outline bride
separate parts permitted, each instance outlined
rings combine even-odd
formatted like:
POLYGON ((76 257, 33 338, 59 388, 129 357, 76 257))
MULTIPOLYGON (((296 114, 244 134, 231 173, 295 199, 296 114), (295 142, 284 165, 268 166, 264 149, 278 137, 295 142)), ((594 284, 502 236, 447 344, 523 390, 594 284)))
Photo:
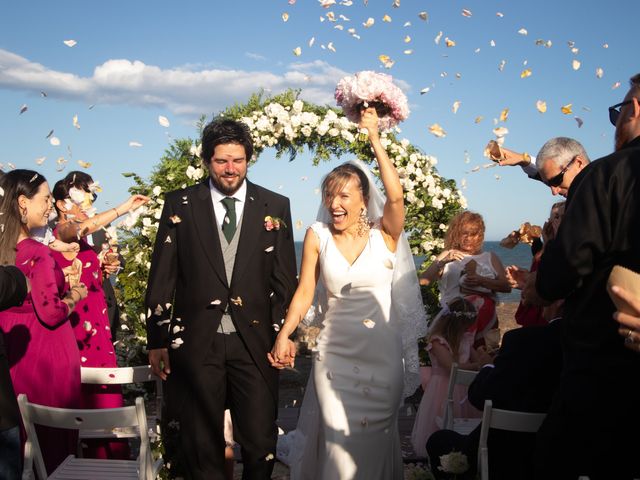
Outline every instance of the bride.
POLYGON ((365 165, 343 164, 329 173, 322 182, 322 204, 317 221, 307 230, 304 242, 299 284, 269 358, 275 368, 294 364, 295 350, 289 338, 311 305, 318 280, 321 284, 320 309, 324 316, 312 363, 312 370, 296 430, 288 435, 289 451, 287 457, 292 479, 400 479, 404 476, 397 422, 397 415, 403 396, 411 395, 419 385, 417 339, 426 333, 426 322, 413 261, 403 230, 405 219, 402 188, 396 171, 380 142, 377 113, 373 107, 362 111, 360 128, 367 128, 386 194, 386 201, 378 191, 365 165))

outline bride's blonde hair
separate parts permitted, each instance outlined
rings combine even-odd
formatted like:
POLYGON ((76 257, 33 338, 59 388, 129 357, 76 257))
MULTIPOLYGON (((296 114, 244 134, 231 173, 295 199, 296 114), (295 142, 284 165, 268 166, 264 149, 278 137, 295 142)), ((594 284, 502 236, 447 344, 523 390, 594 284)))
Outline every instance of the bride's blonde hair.
POLYGON ((327 206, 352 178, 356 178, 359 184, 358 186, 362 194, 366 206, 369 199, 369 182, 365 173, 355 165, 349 163, 345 163, 335 168, 328 174, 324 178, 321 185, 323 205, 327 206))

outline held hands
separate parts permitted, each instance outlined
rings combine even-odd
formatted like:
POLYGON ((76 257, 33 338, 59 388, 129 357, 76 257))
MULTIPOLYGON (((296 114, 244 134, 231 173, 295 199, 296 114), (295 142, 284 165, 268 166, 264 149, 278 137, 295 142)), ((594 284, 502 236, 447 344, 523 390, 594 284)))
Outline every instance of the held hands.
POLYGON ((277 337, 271 352, 267 353, 267 356, 271 366, 277 369, 282 369, 288 367, 294 367, 296 351, 295 345, 288 337, 279 334, 277 337))
POLYGON ((167 381, 167 376, 171 373, 169 357, 167 348, 160 348, 158 349, 150 349, 148 354, 149 358, 149 362, 152 368, 152 372, 163 380, 167 381))
MULTIPOLYGON (((88 291, 87 286, 83 283, 81 282, 71 288, 70 292, 76 294, 80 297, 76 302, 81 300, 87 297, 88 293, 88 291)), ((74 298, 75 300, 75 295, 74 298)))

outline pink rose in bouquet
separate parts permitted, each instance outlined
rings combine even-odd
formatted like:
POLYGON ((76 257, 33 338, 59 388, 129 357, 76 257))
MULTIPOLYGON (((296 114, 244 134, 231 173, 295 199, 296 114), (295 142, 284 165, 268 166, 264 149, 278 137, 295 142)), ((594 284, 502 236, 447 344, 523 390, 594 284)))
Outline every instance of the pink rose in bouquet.
POLYGON ((346 76, 338 82, 335 92, 335 98, 338 106, 342 107, 345 115, 349 120, 356 123, 360 122, 360 110, 368 106, 376 108, 379 119, 379 128, 383 130, 389 130, 408 117, 409 111, 407 99, 401 89, 393 84, 391 75, 370 71, 361 71, 352 76, 346 76))

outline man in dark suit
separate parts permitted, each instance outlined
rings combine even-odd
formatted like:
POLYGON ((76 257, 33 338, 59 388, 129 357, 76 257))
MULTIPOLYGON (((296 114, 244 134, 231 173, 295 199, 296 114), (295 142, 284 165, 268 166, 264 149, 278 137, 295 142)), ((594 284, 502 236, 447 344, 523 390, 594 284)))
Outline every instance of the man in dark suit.
MULTIPOLYGON (((107 311, 112 338, 112 342, 116 340, 117 331, 120 325, 120 313, 114 289, 111 280, 112 276, 118 272, 123 267, 122 263, 123 261, 122 257, 118 254, 118 263, 108 264, 107 268, 103 267, 103 274, 109 274, 104 276, 102 284, 107 307, 107 311)), ((107 232, 102 228, 91 234, 92 247, 96 254, 100 254, 109 243, 110 238, 107 232)))
POLYGON ((288 199, 246 180, 247 164, 253 153, 250 133, 246 125, 229 119, 218 119, 205 126, 202 141, 202 158, 209 170, 210 178, 195 186, 167 194, 153 252, 146 301, 149 311, 147 323, 149 359, 154 371, 166 380, 166 410, 172 421, 167 425, 177 431, 177 450, 187 479, 224 479, 224 457, 223 418, 225 406, 230 409, 234 427, 234 438, 241 446, 244 479, 269 479, 273 468, 277 435, 278 372, 268 364, 267 356, 297 284, 295 255, 288 199))
MULTIPOLYGON (((0 330, 0 479, 9 480, 18 480, 21 476, 21 455, 19 430, 20 420, 20 415, 11 379, 9 366, 4 344, 3 335, 0 330)), ((20 270, 14 266, 0 266, 0 311, 11 307, 21 305, 28 292, 28 284, 27 280, 20 270)))
POLYGON ((564 298, 563 361, 562 381, 538 434, 537 455, 537 478, 546 479, 576 478, 580 475, 590 476, 591 480, 640 478, 640 461, 638 455, 638 441, 628 441, 629 435, 640 431, 640 418, 636 413, 640 400, 640 357, 625 347, 624 339, 619 336, 617 323, 612 318, 615 308, 607 293, 607 280, 614 265, 620 265, 634 271, 640 271, 640 73, 631 79, 630 88, 623 101, 609 108, 609 118, 616 127, 616 152, 594 161, 577 175, 569 190, 565 213, 556 238, 546 246, 537 274, 530 279, 522 294, 531 302, 564 298))
MULTIPOLYGON (((547 325, 518 328, 505 333, 500 349, 494 360, 494 364, 483 367, 469 387, 468 398, 475 407, 482 410, 486 399, 491 399, 495 408, 536 413, 546 413, 559 382, 562 365, 561 334, 561 318, 547 325)), ((490 479, 533 479, 533 456, 535 448, 535 434, 491 430, 488 440, 490 479)), ((440 464, 439 457, 455 450, 463 453, 467 456, 470 467, 464 478, 475 479, 481 425, 466 436, 449 430, 435 431, 427 441, 427 450, 435 478, 449 478, 437 468, 440 464)))

